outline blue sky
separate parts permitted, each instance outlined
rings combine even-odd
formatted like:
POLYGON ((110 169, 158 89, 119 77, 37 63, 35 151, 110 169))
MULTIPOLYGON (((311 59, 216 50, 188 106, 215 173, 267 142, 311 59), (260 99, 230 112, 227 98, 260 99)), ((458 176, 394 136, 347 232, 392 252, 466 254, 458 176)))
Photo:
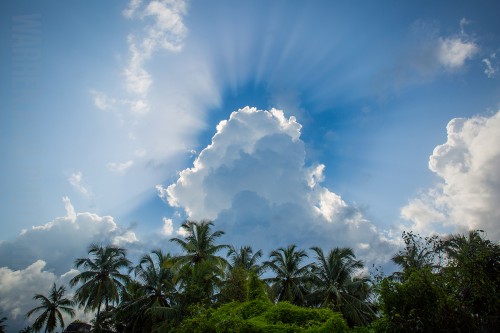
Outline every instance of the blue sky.
MULTIPOLYGON (((29 268, 44 278, 64 280, 71 267, 71 259, 84 254, 88 241, 99 240, 124 245, 138 252, 160 245, 175 251, 166 239, 175 236, 184 218, 210 218, 226 231, 225 242, 250 243, 265 249, 294 242, 302 246, 351 246, 366 262, 384 264, 396 248, 401 230, 412 229, 423 234, 457 232, 480 227, 497 241, 500 191, 499 169, 500 41, 499 4, 494 1, 355 2, 349 1, 134 1, 126 2, 3 1, 0 5, 0 107, 1 197, 0 278, 7 279, 29 268), (67 244, 72 249, 58 255, 50 244, 67 244)), ((5 312, 16 311, 0 304, 5 312)))

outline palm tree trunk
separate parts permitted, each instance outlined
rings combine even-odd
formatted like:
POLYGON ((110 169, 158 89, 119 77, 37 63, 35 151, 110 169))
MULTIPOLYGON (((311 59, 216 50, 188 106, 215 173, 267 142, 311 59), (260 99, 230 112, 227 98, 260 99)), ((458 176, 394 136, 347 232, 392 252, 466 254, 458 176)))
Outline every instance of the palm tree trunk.
POLYGON ((97 311, 96 319, 95 323, 96 321, 96 326, 98 326, 99 328, 100 322, 99 324, 100 309, 101 305, 99 304, 97 311))

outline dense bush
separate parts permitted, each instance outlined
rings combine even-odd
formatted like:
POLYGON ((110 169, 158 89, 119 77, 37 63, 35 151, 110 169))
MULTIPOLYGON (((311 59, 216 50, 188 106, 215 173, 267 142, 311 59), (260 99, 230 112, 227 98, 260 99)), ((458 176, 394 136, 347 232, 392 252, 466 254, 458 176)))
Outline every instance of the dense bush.
POLYGON ((245 302, 233 302, 224 305, 215 310, 211 309, 203 310, 196 315, 189 317, 183 321, 175 332, 181 333, 196 332, 214 332, 218 333, 241 332, 260 332, 264 333, 273 332, 279 333, 288 332, 303 332, 318 333, 325 332, 340 333, 349 331, 347 325, 341 315, 328 309, 304 308, 285 302, 275 304, 261 300, 254 300, 245 302))

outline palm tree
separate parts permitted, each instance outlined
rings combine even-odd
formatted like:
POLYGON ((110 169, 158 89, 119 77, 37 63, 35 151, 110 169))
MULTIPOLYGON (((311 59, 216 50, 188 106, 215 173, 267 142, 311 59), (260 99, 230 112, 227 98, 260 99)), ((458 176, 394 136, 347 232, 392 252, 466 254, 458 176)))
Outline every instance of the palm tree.
POLYGON ((126 252, 123 248, 112 246, 104 246, 96 244, 91 244, 88 250, 89 258, 80 258, 75 260, 76 269, 81 267, 85 270, 69 281, 72 287, 80 283, 82 285, 75 291, 75 298, 78 303, 84 307, 85 311, 97 310, 97 318, 99 318, 101 307, 104 303, 106 310, 111 303, 119 301, 119 291, 129 279, 128 275, 120 271, 129 268, 130 262, 126 257, 126 252))
POLYGON ((45 327, 45 332, 53 332, 57 327, 59 323, 60 328, 64 328, 64 322, 61 311, 73 317, 76 313, 72 308, 73 304, 74 304, 72 300, 63 297, 65 292, 64 285, 57 288, 55 283, 54 283, 48 297, 41 294, 37 294, 32 298, 40 301, 41 305, 30 310, 25 316, 29 317, 36 312, 43 311, 36 319, 32 326, 35 331, 40 331, 44 325, 45 327))
POLYGON ((173 298, 176 292, 174 274, 171 268, 173 264, 173 258, 168 254, 165 255, 161 250, 154 250, 151 255, 147 254, 142 257, 138 265, 133 270, 137 279, 136 283, 129 284, 134 294, 128 299, 124 301, 118 309, 122 316, 128 318, 128 324, 127 329, 132 332, 143 331, 151 331, 154 325, 161 321, 169 311, 164 311, 173 306, 173 298))
POLYGON ((308 256, 304 250, 297 250, 295 245, 291 245, 286 248, 280 248, 271 252, 270 256, 270 260, 265 262, 264 266, 274 272, 275 277, 265 279, 265 281, 271 283, 271 288, 275 295, 277 301, 288 301, 297 304, 303 303, 306 293, 306 284, 310 279, 310 272, 311 264, 301 266, 302 261, 308 256))
POLYGON ((254 254, 251 246, 243 246, 237 249, 233 246, 229 246, 228 256, 230 259, 229 267, 231 270, 235 268, 241 268, 249 272, 253 272, 259 275, 262 271, 263 267, 258 264, 258 260, 262 257, 262 253, 261 249, 254 254))
POLYGON ((402 236, 405 243, 405 249, 397 253, 392 259, 393 262, 402 268, 402 272, 394 272, 391 277, 401 281, 408 277, 413 271, 420 270, 425 267, 432 269, 438 269, 440 266, 442 245, 437 236, 428 237, 424 238, 410 231, 411 232, 403 232, 402 236))
POLYGON ((172 238, 171 241, 179 245, 186 254, 178 257, 177 257, 179 264, 187 264, 191 266, 195 265, 201 262, 206 261, 216 266, 223 267, 227 266, 227 261, 223 258, 216 255, 216 253, 230 247, 227 245, 215 245, 216 240, 225 233, 222 231, 211 232, 211 227, 213 226, 213 222, 206 220, 200 221, 202 222, 188 221, 184 222, 181 226, 187 233, 185 240, 178 238, 172 238))
POLYGON ((327 307, 331 307, 335 310, 341 312, 351 325, 367 325, 373 319, 375 314, 369 299, 371 292, 368 278, 361 276, 355 276, 364 266, 360 260, 356 260, 355 256, 351 248, 334 248, 325 256, 322 249, 318 247, 311 248, 316 254, 316 261, 313 268, 313 281, 314 289, 310 296, 311 302, 327 307))
POLYGON ((221 284, 220 277, 224 276, 224 272, 227 262, 223 257, 217 255, 218 252, 229 247, 228 245, 216 245, 217 239, 223 235, 224 231, 210 231, 214 223, 210 221, 204 220, 200 222, 187 221, 180 226, 186 231, 187 235, 185 239, 175 238, 170 240, 179 245, 186 254, 176 257, 173 269, 178 277, 180 283, 180 287, 183 291, 182 299, 182 303, 187 305, 194 302, 202 302, 209 303, 216 290, 220 288, 221 284))

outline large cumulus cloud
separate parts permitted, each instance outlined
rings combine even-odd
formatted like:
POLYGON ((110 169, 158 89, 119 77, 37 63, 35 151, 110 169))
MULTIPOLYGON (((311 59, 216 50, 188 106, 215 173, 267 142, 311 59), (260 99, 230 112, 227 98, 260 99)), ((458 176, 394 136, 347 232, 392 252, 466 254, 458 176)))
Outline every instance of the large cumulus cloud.
POLYGON ((441 179, 434 187, 430 188, 404 206, 401 211, 402 217, 412 222, 411 227, 420 232, 441 231, 462 232, 472 229, 482 229, 486 231, 491 239, 500 240, 500 234, 498 226, 500 218, 500 111, 490 116, 477 116, 469 119, 457 118, 450 121, 447 126, 447 142, 436 147, 429 159, 429 169, 441 179))
POLYGON ((287 118, 282 111, 274 109, 267 111, 246 107, 231 114, 228 120, 220 122, 211 144, 204 149, 195 160, 193 167, 181 171, 177 182, 167 187, 159 186, 159 193, 170 205, 184 210, 189 218, 197 220, 205 218, 215 220, 218 228, 225 230, 233 243, 247 244, 267 250, 294 243, 304 247, 317 245, 329 248, 335 246, 351 246, 363 257, 371 261, 385 260, 392 250, 392 246, 358 209, 347 204, 341 197, 322 186, 324 165, 320 164, 305 165, 306 154, 304 142, 300 138, 301 126, 294 117, 287 118))

